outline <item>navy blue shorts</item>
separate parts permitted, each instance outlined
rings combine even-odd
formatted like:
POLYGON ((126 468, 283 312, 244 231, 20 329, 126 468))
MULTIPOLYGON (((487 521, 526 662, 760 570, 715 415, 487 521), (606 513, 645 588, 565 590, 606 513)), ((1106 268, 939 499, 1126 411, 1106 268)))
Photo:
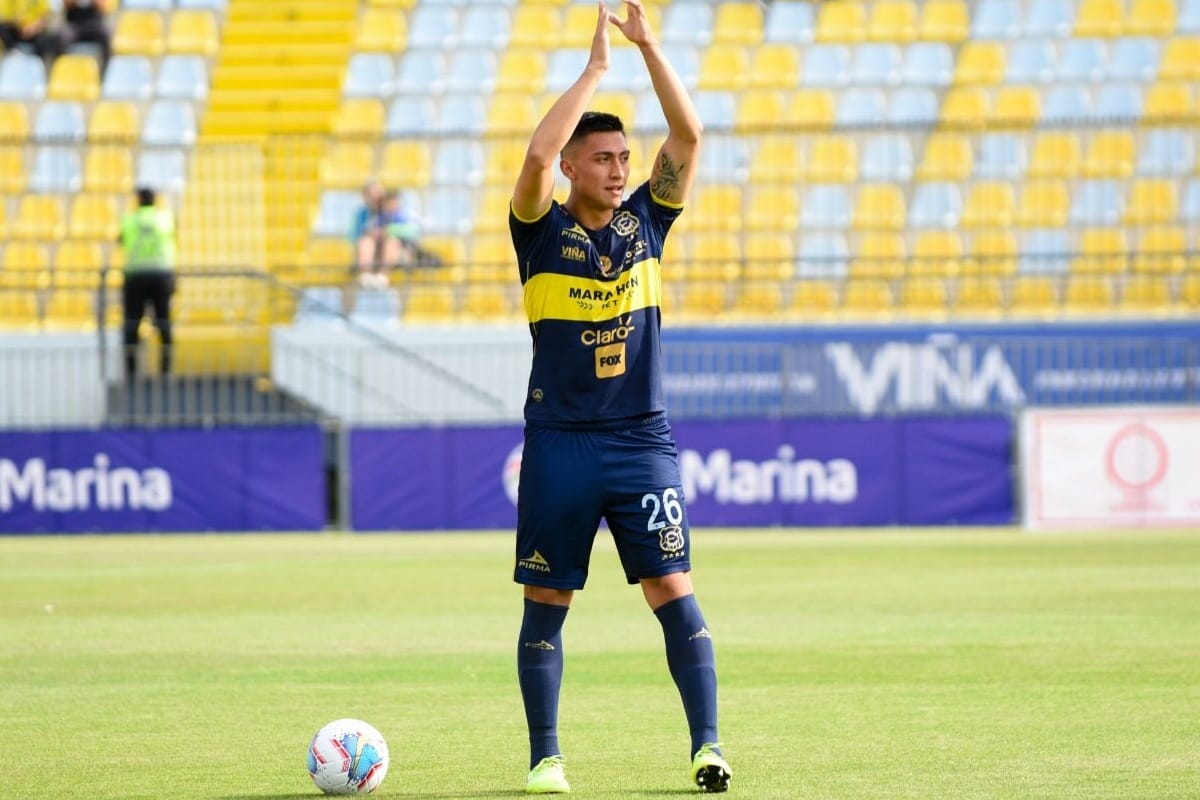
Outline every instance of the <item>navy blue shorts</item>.
POLYGON ((628 582, 690 570, 690 540, 675 443, 665 416, 659 415, 625 429, 610 431, 569 431, 527 427, 520 472, 515 582, 559 589, 582 589, 586 582, 593 543, 602 518, 608 522, 628 582))

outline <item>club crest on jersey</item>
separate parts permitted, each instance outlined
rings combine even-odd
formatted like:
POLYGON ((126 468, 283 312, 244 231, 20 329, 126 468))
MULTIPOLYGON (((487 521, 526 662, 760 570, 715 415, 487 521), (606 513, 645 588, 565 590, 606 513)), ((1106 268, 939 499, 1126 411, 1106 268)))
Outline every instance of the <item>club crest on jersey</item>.
POLYGON ((626 210, 622 210, 615 214, 611 224, 613 230, 619 235, 623 237, 628 237, 636 233, 640 225, 639 220, 630 212, 626 210))
POLYGON ((676 525, 669 525, 659 530, 660 545, 660 549, 664 554, 664 559, 680 556, 684 547, 684 539, 682 528, 676 525))

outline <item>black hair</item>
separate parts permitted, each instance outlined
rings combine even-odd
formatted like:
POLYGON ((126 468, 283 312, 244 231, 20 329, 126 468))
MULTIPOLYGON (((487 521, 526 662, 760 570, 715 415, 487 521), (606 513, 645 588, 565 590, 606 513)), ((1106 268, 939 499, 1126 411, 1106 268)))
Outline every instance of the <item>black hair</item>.
POLYGON ((154 206, 156 199, 156 193, 152 188, 146 187, 139 187, 135 190, 139 206, 154 206))
POLYGON ((621 120, 617 115, 606 112, 587 111, 583 114, 567 143, 567 147, 577 142, 592 133, 601 132, 617 132, 624 133, 625 129, 621 120))

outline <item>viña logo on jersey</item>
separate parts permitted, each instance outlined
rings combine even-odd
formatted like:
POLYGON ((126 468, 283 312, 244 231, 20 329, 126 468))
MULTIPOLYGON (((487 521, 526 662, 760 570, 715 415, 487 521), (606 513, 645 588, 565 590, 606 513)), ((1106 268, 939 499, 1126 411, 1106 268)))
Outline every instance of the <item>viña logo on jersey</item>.
POLYGON ((858 477, 856 465, 847 459, 832 459, 826 462, 814 459, 795 460, 796 451, 791 445, 781 445, 776 452, 776 457, 759 462, 745 459, 734 459, 730 451, 723 448, 713 450, 706 457, 695 450, 681 450, 680 465, 684 495, 692 499, 708 493, 718 502, 740 505, 765 504, 776 502, 798 503, 809 502, 851 503, 858 497, 858 477))
POLYGON ((11 511, 15 505, 25 503, 40 511, 67 512, 94 509, 103 511, 138 510, 164 511, 172 504, 172 482, 169 474, 161 468, 134 469, 127 467, 112 467, 108 454, 96 453, 91 466, 74 470, 48 467, 44 458, 31 458, 22 464, 0 457, 0 512, 11 511))
POLYGON ((954 408, 976 409, 985 408, 993 394, 1007 407, 1022 404, 1024 397, 1019 383, 1000 346, 987 346, 977 358, 975 346, 963 343, 952 344, 888 342, 875 350, 867 365, 863 363, 851 342, 836 342, 825 345, 825 353, 856 409, 865 414, 874 414, 883 406, 885 398, 893 391, 896 410, 931 410, 943 405, 954 408))

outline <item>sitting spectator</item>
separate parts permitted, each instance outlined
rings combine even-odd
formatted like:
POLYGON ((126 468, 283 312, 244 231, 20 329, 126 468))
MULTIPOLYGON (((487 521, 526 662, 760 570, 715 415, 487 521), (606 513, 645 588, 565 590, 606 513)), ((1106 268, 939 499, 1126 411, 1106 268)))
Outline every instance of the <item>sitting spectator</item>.
POLYGON ((113 0, 63 0, 64 22, 58 31, 56 45, 61 48, 60 52, 65 52, 76 43, 95 43, 100 49, 99 68, 102 76, 112 54, 112 34, 107 17, 113 0))
POLYGON ((53 16, 49 0, 0 0, 0 43, 4 50, 11 50, 19 46, 24 46, 44 61, 48 72, 51 63, 61 50, 58 44, 58 35, 51 25, 53 16))
POLYGON ((394 192, 386 192, 378 182, 370 182, 363 188, 363 204, 356 213, 351 234, 357 248, 357 266, 361 285, 370 288, 383 288, 387 286, 391 270, 400 266, 409 266, 415 263, 417 250, 416 239, 420 231, 415 221, 405 215, 401 209, 398 195, 394 192))

